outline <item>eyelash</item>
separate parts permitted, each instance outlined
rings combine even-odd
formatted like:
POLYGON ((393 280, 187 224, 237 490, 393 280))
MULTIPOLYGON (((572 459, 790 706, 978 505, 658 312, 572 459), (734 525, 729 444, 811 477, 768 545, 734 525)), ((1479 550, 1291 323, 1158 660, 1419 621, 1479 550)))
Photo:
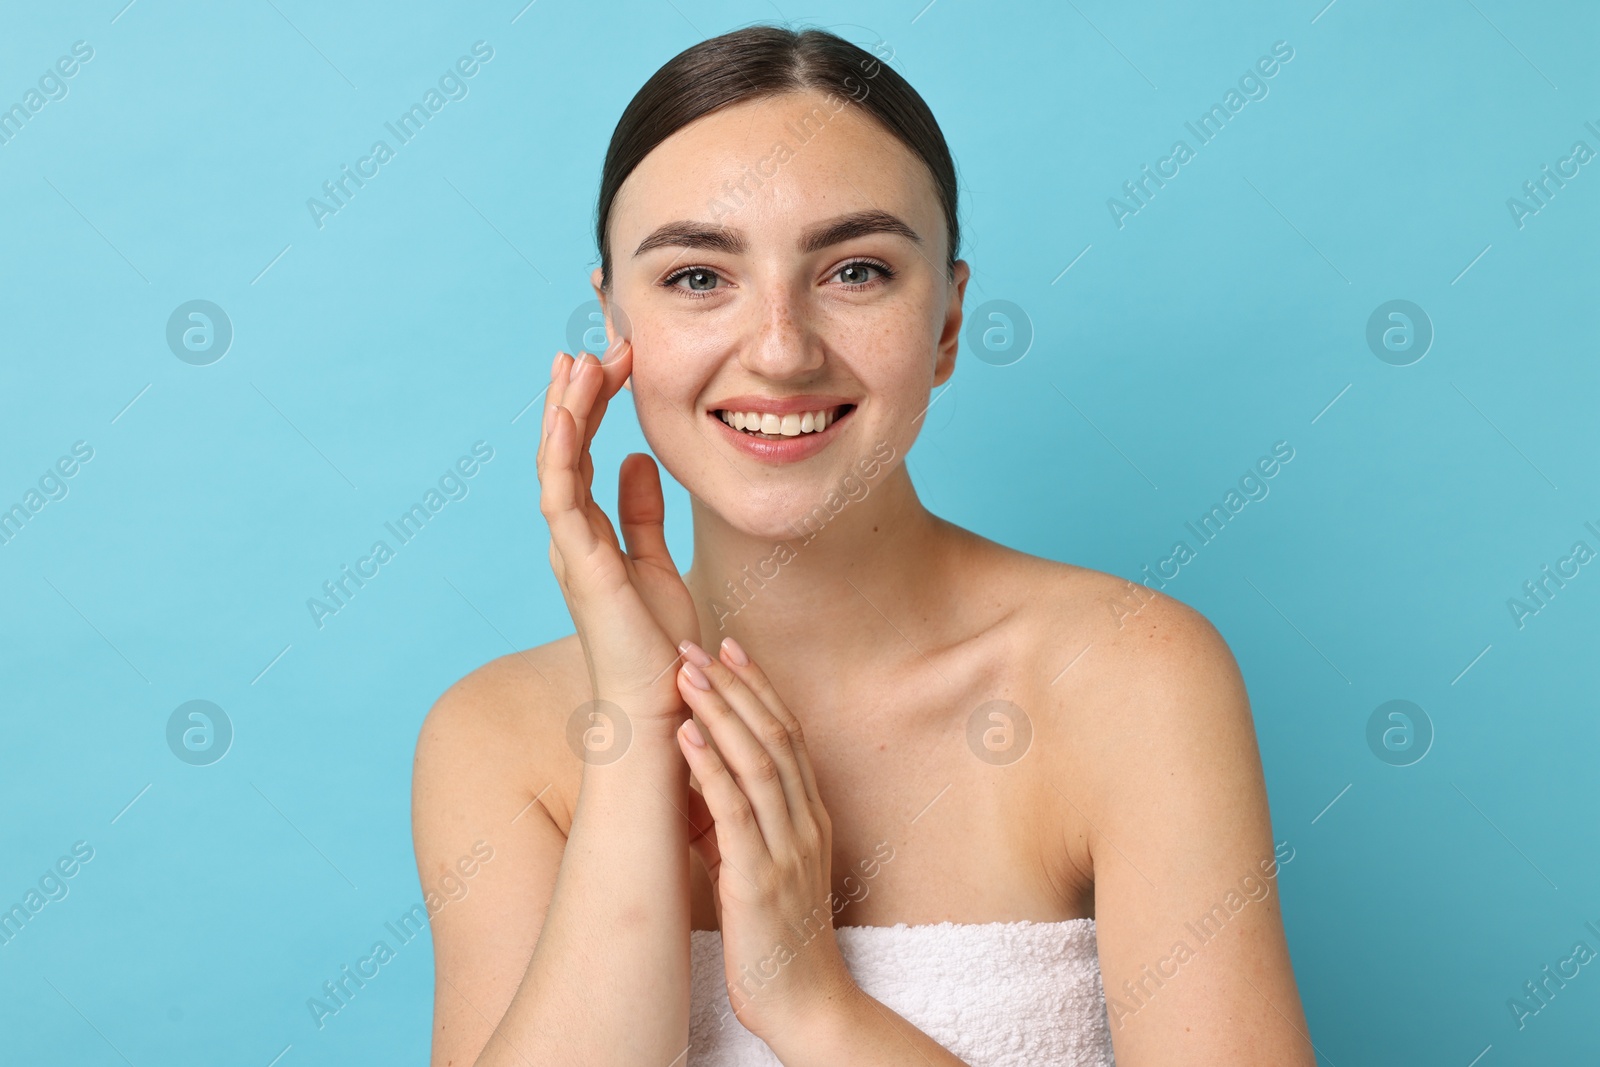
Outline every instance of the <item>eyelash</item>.
MULTIPOLYGON (((662 281, 663 288, 678 289, 693 299, 703 299, 710 296, 716 289, 697 291, 677 286, 677 282, 687 276, 697 273, 705 273, 720 277, 715 271, 704 267, 688 266, 675 272, 662 281)), ((878 271, 884 281, 892 280, 896 275, 896 271, 880 261, 864 258, 847 262, 829 276, 833 277, 849 267, 866 266, 878 271)), ((871 286, 872 282, 851 285, 847 284, 843 287, 850 291, 861 291, 871 286)))

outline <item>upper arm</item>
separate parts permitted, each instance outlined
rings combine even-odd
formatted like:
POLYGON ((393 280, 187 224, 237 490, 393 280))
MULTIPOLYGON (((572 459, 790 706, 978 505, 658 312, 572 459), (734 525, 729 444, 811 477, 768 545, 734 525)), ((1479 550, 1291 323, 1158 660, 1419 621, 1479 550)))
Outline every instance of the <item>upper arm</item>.
MULTIPOLYGON (((412 820, 415 855, 434 947, 435 981, 432 1065, 464 1067, 478 1058, 517 990, 537 942, 561 860, 565 837, 544 806, 533 798, 547 781, 540 769, 553 763, 528 725, 530 692, 514 671, 496 661, 458 681, 432 707, 419 733, 413 772, 412 820)), ((550 802, 555 788, 542 795, 550 802)))
POLYGON ((1201 614, 1162 595, 1145 606, 1109 643, 1112 668, 1092 728, 1095 780, 1090 800, 1097 939, 1115 1055, 1126 1066, 1214 1063, 1292 1065, 1315 1064, 1290 963, 1276 888, 1277 866, 1266 793, 1245 684, 1226 642, 1201 614))

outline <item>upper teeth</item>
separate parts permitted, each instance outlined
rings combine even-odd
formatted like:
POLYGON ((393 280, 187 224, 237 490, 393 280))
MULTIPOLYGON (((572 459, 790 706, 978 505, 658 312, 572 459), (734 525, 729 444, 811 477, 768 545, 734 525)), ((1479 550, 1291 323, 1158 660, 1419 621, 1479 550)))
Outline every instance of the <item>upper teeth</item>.
POLYGON ((721 419, 736 429, 791 436, 824 430, 836 417, 831 408, 812 412, 792 413, 781 416, 773 413, 720 411, 721 419))

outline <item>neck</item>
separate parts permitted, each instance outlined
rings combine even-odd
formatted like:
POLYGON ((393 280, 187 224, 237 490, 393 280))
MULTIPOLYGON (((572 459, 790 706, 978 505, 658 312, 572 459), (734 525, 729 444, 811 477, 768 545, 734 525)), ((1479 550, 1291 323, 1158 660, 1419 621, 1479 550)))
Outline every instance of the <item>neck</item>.
POLYGON ((855 500, 837 492, 794 524, 795 535, 784 540, 751 535, 732 526, 697 500, 693 500, 694 558, 684 580, 694 597, 705 647, 714 655, 722 637, 732 636, 758 661, 822 665, 820 675, 842 675, 859 662, 882 655, 886 634, 937 617, 938 584, 929 580, 955 547, 957 528, 927 511, 918 497, 902 462, 855 500))

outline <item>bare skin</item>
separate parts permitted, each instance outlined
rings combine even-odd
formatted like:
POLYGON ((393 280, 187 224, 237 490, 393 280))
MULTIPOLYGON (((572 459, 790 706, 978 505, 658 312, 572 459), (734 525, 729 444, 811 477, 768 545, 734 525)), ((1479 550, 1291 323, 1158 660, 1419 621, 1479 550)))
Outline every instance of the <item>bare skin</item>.
MULTIPOLYGON (((419 874, 429 889, 482 839, 495 853, 432 922, 437 972, 433 1064, 680 1063, 687 1032, 687 930, 723 929, 729 971, 779 916, 741 900, 725 866, 715 885, 706 868, 736 840, 729 804, 759 794, 762 745, 792 787, 803 769, 825 808, 825 854, 788 862, 788 896, 832 888, 835 926, 1094 918, 1120 1064, 1313 1064, 1274 890, 1241 906, 1204 945, 1186 928, 1248 879, 1269 886, 1274 844, 1246 691, 1228 646, 1204 618, 1177 601, 1105 574, 1016 552, 938 518, 918 500, 904 463, 930 398, 953 374, 968 265, 947 273, 944 222, 927 169, 860 111, 811 94, 768 98, 710 115, 658 145, 626 182, 611 219, 613 279, 600 293, 618 345, 603 368, 557 357, 550 396, 562 400, 540 454, 553 558, 580 633, 485 664, 440 696, 419 737, 412 808, 419 874), (608 610, 577 596, 578 543, 603 552, 553 494, 583 504, 593 469, 584 446, 628 375, 635 408, 653 450, 692 495, 695 559, 678 587, 664 549, 653 463, 633 456, 623 466, 619 516, 640 597, 608 610), (727 445, 706 410, 724 397, 817 394, 848 396, 857 407, 821 454, 787 465, 763 463, 727 445), (617 762, 587 765, 568 744, 569 719, 598 694, 626 709, 633 737, 617 762), (821 111, 826 125, 730 213, 719 192, 746 176, 799 119, 821 111), (1033 734, 1019 759, 969 741, 975 708, 1009 700, 1033 734), (843 214, 886 211, 914 233, 867 232, 806 251, 801 235, 843 214), (796 531, 877 445, 893 454, 810 540, 796 531), (687 219, 740 234, 742 250, 674 242, 633 254, 658 227, 687 219), (783 542, 793 554, 740 605, 726 589, 783 542), (704 696, 672 659, 685 637, 709 652, 713 694, 704 696), (683 734, 690 711, 731 773, 725 784, 683 734), (753 690, 769 686, 774 718, 798 720, 764 740, 753 690), (731 635, 753 664, 742 667, 718 642, 731 635), (723 696, 740 703, 738 716, 713 706, 723 696), (1171 963, 1180 939, 1194 955, 1171 963), (703 273, 662 284, 690 265, 703 273)), ((831 936, 791 968, 790 990, 739 1015, 791 1067, 813 1063, 960 1064, 957 1058, 842 978, 831 936)))

